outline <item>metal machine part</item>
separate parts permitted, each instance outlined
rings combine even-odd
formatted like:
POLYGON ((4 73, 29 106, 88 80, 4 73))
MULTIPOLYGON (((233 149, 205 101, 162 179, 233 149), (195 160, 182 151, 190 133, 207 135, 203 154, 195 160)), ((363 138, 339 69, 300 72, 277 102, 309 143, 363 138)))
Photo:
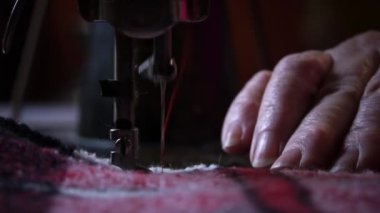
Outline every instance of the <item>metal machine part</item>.
POLYGON ((22 4, 23 2, 19 0, 16 0, 13 7, 5 29, 4 35, 2 35, 2 53, 5 54, 9 51, 12 41, 14 32, 16 27, 17 21, 18 20, 21 13, 20 12, 22 8, 22 4))
POLYGON ((19 0, 15 0, 4 31, 3 35, 0 35, 2 40, 1 44, 2 54, 9 54, 13 48, 21 43, 23 45, 17 70, 16 78, 11 96, 12 114, 12 118, 19 121, 25 91, 28 82, 32 64, 35 53, 42 24, 45 12, 48 5, 48 0, 37 0, 33 1, 19 0), (25 41, 14 41, 16 38, 20 39, 19 31, 22 26, 24 21, 28 23, 25 37, 25 41))
POLYGON ((114 128, 110 130, 111 139, 115 142, 115 150, 111 154, 111 162, 116 165, 124 169, 135 169, 138 156, 139 141, 138 130, 135 126, 135 106, 137 97, 136 92, 136 74, 142 74, 149 78, 151 81, 165 85, 167 81, 175 79, 176 70, 176 64, 172 56, 172 38, 171 29, 176 23, 183 22, 197 22, 202 21, 207 18, 210 0, 78 0, 79 10, 84 19, 88 21, 105 21, 110 23, 115 29, 115 80, 106 80, 101 82, 102 90, 104 96, 115 98, 114 107, 114 128), (139 47, 135 41, 138 39, 153 39, 152 55, 141 64, 136 63, 136 51, 139 47))
POLYGON ((78 0, 80 12, 87 21, 107 21, 117 29, 123 32, 124 34, 134 38, 154 38, 163 34, 178 22, 195 22, 204 20, 208 16, 209 0, 125 0, 78 0))

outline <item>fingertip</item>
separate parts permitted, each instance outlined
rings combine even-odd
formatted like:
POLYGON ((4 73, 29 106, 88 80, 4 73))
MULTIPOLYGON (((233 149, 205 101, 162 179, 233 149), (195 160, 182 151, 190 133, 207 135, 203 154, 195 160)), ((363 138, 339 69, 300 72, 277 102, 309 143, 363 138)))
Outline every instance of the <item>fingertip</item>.
POLYGON ((294 169, 299 167, 299 163, 302 156, 301 151, 298 149, 291 149, 293 150, 288 150, 283 152, 279 158, 275 161, 271 168, 272 170, 289 169, 294 169))
POLYGON ((253 167, 257 168, 261 168, 270 167, 275 161, 278 158, 280 150, 280 146, 278 138, 271 132, 270 131, 266 131, 261 133, 257 134, 257 137, 254 137, 252 144, 250 158, 251 156, 251 163, 253 167))
POLYGON ((357 149, 352 149, 348 150, 345 150, 344 152, 339 158, 334 165, 330 170, 330 172, 335 172, 333 173, 342 172, 352 172, 355 170, 358 159, 358 157, 359 153, 357 149))
POLYGON ((242 140, 243 130, 241 125, 237 122, 233 122, 228 125, 222 138, 222 147, 224 151, 230 154, 237 154, 243 152, 245 148, 246 149, 242 140))
POLYGON ((354 170, 354 169, 338 165, 333 166, 330 170, 331 173, 338 173, 349 172, 353 172, 354 170))
POLYGON ((257 158, 259 159, 255 159, 251 160, 251 164, 253 168, 269 168, 273 163, 277 159, 273 158, 257 158))
POLYGON ((363 153, 361 152, 359 157, 357 165, 356 170, 362 172, 360 171, 365 171, 369 170, 374 171, 379 171, 380 169, 380 160, 378 156, 378 151, 377 154, 373 154, 363 153))

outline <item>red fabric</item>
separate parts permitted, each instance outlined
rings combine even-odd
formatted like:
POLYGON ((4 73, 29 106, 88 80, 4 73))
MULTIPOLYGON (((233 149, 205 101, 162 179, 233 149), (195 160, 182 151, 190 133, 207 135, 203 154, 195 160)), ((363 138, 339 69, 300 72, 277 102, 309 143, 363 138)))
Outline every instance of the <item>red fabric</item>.
POLYGON ((131 171, 122 171, 112 166, 90 163, 84 160, 60 154, 54 150, 40 147, 20 139, 0 136, 0 212, 321 212, 376 212, 380 207, 380 174, 332 174, 324 172, 286 171, 280 173, 246 168, 222 168, 210 171, 200 171, 173 173, 146 173, 131 171))

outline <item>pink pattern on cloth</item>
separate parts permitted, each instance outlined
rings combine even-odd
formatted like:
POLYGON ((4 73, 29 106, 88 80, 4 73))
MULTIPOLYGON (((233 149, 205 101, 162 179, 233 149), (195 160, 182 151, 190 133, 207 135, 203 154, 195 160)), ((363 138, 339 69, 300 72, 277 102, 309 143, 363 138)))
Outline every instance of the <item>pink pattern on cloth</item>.
POLYGON ((39 147, 25 140, 11 137, 0 137, 0 212, 7 212, 321 212, 374 212, 380 209, 380 175, 371 173, 361 174, 335 174, 313 171, 295 171, 271 172, 267 170, 258 170, 247 168, 221 168, 207 171, 199 170, 188 172, 164 173, 146 173, 134 171, 124 171, 109 165, 91 163, 78 157, 63 155, 52 149, 39 147))

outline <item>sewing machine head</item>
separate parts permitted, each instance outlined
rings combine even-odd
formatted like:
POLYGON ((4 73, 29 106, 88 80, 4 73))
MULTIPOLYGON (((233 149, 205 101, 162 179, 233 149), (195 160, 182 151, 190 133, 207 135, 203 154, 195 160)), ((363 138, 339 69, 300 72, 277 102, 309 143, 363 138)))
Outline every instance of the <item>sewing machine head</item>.
POLYGON ((110 130, 112 140, 115 141, 115 150, 111 154, 111 159, 112 163, 126 169, 131 169, 136 168, 136 161, 138 153, 138 130, 134 125, 136 95, 135 88, 135 75, 140 74, 145 76, 154 82, 161 83, 164 88, 165 82, 174 79, 176 72, 176 64, 172 56, 172 41, 171 28, 176 24, 180 22, 198 22, 207 18, 210 0, 78 0, 79 10, 84 19, 88 21, 105 21, 111 24, 115 30, 115 80, 107 80, 101 82, 103 95, 115 98, 114 117, 115 127, 110 130), (153 39, 151 51, 153 53, 144 62, 139 64, 136 59, 140 47, 136 39, 153 39))
POLYGON ((82 16, 88 21, 95 21, 99 20, 106 21, 113 25, 116 29, 121 31, 126 35, 135 38, 155 38, 165 33, 178 22, 196 22, 204 20, 207 17, 209 4, 209 0, 128 0, 78 0, 79 8, 82 16))

